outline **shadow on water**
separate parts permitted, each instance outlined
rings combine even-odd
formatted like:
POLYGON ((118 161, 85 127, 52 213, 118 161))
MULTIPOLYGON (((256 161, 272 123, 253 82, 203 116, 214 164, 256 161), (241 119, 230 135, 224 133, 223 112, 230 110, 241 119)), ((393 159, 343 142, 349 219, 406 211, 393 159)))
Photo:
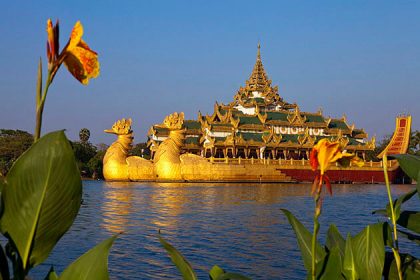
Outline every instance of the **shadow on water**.
MULTIPOLYGON (((162 231, 163 236, 183 253, 192 264, 200 279, 208 279, 207 272, 215 263, 232 272, 238 272, 256 279, 301 279, 305 277, 305 273, 293 231, 279 208, 287 208, 299 218, 307 227, 311 228, 313 200, 309 195, 311 184, 203 184, 181 183, 127 183, 92 181, 84 181, 84 201, 78 216, 70 232, 64 236, 45 265, 36 270, 34 278, 42 278, 49 268, 48 264, 54 264, 60 273, 69 263, 98 242, 115 233, 124 232, 117 240, 111 251, 109 262, 111 279, 180 279, 179 274, 170 261, 158 240, 158 229, 162 231)), ((371 215, 372 210, 384 207, 387 200, 385 187, 380 185, 333 185, 334 196, 325 198, 321 220, 321 242, 330 223, 335 223, 343 235, 347 232, 354 234, 362 229, 366 224, 378 221, 378 217, 371 215)), ((402 194, 412 188, 411 186, 393 186, 394 195, 402 194)), ((413 254, 419 256, 419 249, 410 247, 410 244, 401 244, 404 249, 412 250, 413 254)))

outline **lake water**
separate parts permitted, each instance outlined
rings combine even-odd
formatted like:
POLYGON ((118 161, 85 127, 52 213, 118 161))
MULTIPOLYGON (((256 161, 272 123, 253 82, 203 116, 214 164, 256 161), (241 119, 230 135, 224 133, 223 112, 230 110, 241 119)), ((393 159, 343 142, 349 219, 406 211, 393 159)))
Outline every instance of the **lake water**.
MULTIPOLYGON (((158 238, 159 228, 163 237, 185 255, 196 271, 200 279, 208 279, 208 272, 214 263, 229 271, 243 274, 254 279, 304 279, 306 274, 301 259, 295 236, 280 208, 286 208, 296 215, 308 228, 312 230, 313 201, 309 194, 311 186, 303 184, 202 184, 114 183, 98 181, 84 181, 83 203, 78 216, 70 231, 59 241, 51 256, 45 263, 34 269, 32 275, 37 279, 43 279, 51 264, 60 273, 71 262, 99 242, 119 232, 124 232, 115 242, 109 257, 109 270, 112 279, 181 279, 180 275, 160 244, 158 238)), ((344 237, 349 232, 353 235, 363 229, 364 225, 377 222, 381 217, 371 215, 372 211, 384 207, 387 202, 386 188, 382 185, 335 185, 333 188, 334 196, 325 196, 321 221, 320 238, 323 243, 329 223, 335 223, 344 237)), ((401 242, 402 250, 420 258, 420 248, 410 243, 401 242)), ((414 186, 393 186, 394 196, 410 191, 414 186)), ((411 206, 418 205, 418 200, 413 199, 411 206)))

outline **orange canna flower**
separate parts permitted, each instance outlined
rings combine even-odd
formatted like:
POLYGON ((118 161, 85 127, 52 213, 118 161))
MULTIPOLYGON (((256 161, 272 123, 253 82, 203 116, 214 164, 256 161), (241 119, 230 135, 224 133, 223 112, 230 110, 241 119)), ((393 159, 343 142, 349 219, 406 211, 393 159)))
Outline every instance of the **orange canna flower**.
POLYGON ((47 45, 47 55, 48 61, 50 64, 55 62, 58 58, 59 52, 59 26, 58 19, 55 25, 53 25, 51 19, 48 19, 47 24, 47 32, 48 36, 47 45))
POLYGON ((55 26, 52 23, 51 19, 48 19, 47 24, 47 32, 48 36, 47 47, 47 55, 49 64, 49 68, 51 71, 51 82, 63 62, 71 74, 79 81, 83 84, 87 85, 90 78, 96 78, 99 74, 99 67, 98 56, 96 52, 90 49, 88 45, 82 40, 83 31, 83 27, 80 21, 76 22, 72 30, 70 38, 67 44, 60 54, 59 51, 59 27, 58 20, 55 26))
POLYGON ((69 41, 62 53, 65 57, 64 59, 64 63, 71 74, 78 80, 83 84, 87 85, 90 78, 96 78, 99 74, 99 67, 100 69, 97 53, 90 49, 88 45, 82 40, 83 30, 82 24, 78 21, 73 28, 69 41))
POLYGON ((342 151, 342 147, 338 141, 332 142, 324 138, 319 141, 313 148, 310 154, 310 162, 311 166, 314 171, 319 167, 320 175, 316 177, 313 185, 312 192, 316 190, 320 191, 321 186, 325 183, 330 194, 332 194, 331 186, 329 178, 325 174, 329 167, 331 163, 339 162, 342 166, 346 161, 350 162, 357 164, 358 166, 362 166, 363 162, 353 154, 347 153, 342 151))
POLYGON ((311 166, 314 171, 319 167, 321 175, 325 173, 331 163, 334 163, 338 160, 344 157, 353 157, 354 155, 342 152, 339 142, 332 142, 324 138, 319 141, 313 148, 310 155, 310 162, 311 166))

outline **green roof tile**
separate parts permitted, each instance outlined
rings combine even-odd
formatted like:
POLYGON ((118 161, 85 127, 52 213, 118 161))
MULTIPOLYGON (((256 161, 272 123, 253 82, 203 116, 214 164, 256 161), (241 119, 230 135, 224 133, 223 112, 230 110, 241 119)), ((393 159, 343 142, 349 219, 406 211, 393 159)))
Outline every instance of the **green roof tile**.
POLYGON ((262 139, 262 134, 260 133, 241 132, 240 132, 238 136, 241 135, 244 140, 247 141, 252 140, 256 141, 260 141, 261 143, 262 139))
POLYGON ((201 123, 199 121, 191 120, 185 120, 184 123, 184 127, 188 129, 201 129, 201 123))
POLYGON ((306 122, 310 122, 321 123, 325 122, 325 118, 324 120, 323 116, 319 115, 305 115, 306 117, 306 122))
POLYGON ((239 117, 240 121, 240 124, 261 124, 261 122, 258 117, 253 116, 249 117, 241 116, 239 117))
POLYGON ((290 141, 296 143, 298 142, 298 135, 283 134, 282 137, 282 141, 280 142, 286 142, 290 141))
POLYGON ((348 127, 344 121, 340 120, 331 120, 331 121, 328 127, 331 128, 348 129, 348 127))
POLYGON ((287 115, 287 113, 279 112, 266 112, 267 116, 267 120, 273 120, 288 121, 287 118, 288 113, 287 115))
POLYGON ((187 137, 185 140, 185 144, 194 144, 198 145, 199 143, 199 137, 187 137))

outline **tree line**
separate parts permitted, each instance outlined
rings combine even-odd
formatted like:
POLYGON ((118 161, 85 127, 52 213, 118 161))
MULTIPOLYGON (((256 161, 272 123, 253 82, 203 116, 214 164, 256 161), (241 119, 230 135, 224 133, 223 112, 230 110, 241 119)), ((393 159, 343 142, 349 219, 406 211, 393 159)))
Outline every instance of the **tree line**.
MULTIPOLYGON (((79 133, 79 141, 70 141, 82 178, 103 179, 102 166, 102 161, 108 146, 102 143, 95 146, 89 142, 90 136, 90 131, 86 128, 82 128, 79 133)), ((30 147, 33 142, 33 135, 28 132, 20 130, 0 129, 0 174, 5 176, 15 160, 25 151, 30 147)), ((388 135, 378 142, 375 149, 367 153, 367 160, 379 161, 376 157, 388 144, 393 135, 388 135)), ((420 131, 417 130, 412 132, 408 152, 409 154, 420 155, 420 131)), ((140 156, 149 159, 150 157, 150 152, 145 143, 137 143, 130 152, 130 155, 140 156)))
MULTIPOLYGON (((108 147, 109 146, 103 143, 94 146, 89 140, 90 138, 90 131, 86 128, 82 128, 79 133, 79 141, 70 141, 78 166, 82 178, 103 179, 102 166, 103 168, 102 161, 108 147)), ((17 158, 31 146, 34 140, 33 135, 28 132, 22 130, 0 129, 0 176, 5 176, 17 158)), ((140 156, 146 158, 150 158, 150 150, 147 148, 146 143, 137 143, 130 152, 130 155, 140 156)))

